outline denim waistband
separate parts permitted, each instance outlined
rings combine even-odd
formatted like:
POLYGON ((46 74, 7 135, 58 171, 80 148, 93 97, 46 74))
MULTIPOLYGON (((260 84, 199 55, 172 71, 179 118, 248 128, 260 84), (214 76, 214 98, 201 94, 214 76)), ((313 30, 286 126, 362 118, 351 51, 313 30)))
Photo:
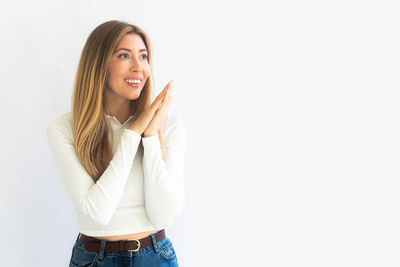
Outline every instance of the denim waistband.
MULTIPOLYGON (((162 229, 146 237, 150 236, 152 240, 152 246, 145 247, 141 248, 137 251, 134 251, 130 252, 126 251, 106 252, 115 255, 130 257, 146 253, 147 252, 152 249, 157 253, 159 250, 159 248, 162 243, 168 237, 166 237, 158 242, 156 240, 155 235, 162 231, 164 229, 162 229)), ((105 244, 110 241, 104 240, 100 240, 100 249, 98 253, 98 257, 100 260, 103 259, 105 252, 105 244)), ((79 233, 77 237, 76 242, 83 242, 79 239, 81 234, 81 233, 79 233)))

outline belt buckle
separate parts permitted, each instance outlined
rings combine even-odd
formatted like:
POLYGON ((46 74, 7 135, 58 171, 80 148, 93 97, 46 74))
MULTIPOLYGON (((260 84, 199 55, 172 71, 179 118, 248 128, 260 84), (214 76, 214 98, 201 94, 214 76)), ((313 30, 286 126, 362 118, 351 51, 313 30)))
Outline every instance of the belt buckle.
POLYGON ((136 241, 138 245, 136 246, 139 246, 135 249, 133 250, 129 250, 128 248, 128 252, 135 252, 139 250, 140 248, 140 241, 137 239, 129 239, 125 241, 136 241))

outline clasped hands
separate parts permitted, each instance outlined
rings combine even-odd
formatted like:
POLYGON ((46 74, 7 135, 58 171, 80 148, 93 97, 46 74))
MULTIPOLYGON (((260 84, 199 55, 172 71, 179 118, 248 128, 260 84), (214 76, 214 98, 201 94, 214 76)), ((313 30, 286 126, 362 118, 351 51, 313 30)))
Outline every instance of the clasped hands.
POLYGON ((164 88, 162 92, 155 98, 151 105, 148 106, 129 127, 129 129, 133 130, 144 137, 156 135, 160 127, 167 117, 172 100, 173 96, 173 81, 171 80, 164 88))

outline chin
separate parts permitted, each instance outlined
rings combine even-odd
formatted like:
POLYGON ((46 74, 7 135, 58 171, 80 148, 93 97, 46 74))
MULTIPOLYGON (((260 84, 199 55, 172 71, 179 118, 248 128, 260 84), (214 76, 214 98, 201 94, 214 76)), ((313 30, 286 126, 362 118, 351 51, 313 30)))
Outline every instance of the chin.
POLYGON ((135 100, 139 98, 141 94, 141 90, 138 94, 132 94, 128 97, 126 97, 130 100, 135 100))

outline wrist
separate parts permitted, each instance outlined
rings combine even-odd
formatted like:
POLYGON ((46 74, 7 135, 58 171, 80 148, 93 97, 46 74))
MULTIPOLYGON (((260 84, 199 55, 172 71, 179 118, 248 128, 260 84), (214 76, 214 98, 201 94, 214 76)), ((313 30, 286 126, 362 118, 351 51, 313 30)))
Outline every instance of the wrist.
POLYGON ((143 132, 142 137, 144 137, 144 138, 156 135, 156 133, 144 133, 143 132))

